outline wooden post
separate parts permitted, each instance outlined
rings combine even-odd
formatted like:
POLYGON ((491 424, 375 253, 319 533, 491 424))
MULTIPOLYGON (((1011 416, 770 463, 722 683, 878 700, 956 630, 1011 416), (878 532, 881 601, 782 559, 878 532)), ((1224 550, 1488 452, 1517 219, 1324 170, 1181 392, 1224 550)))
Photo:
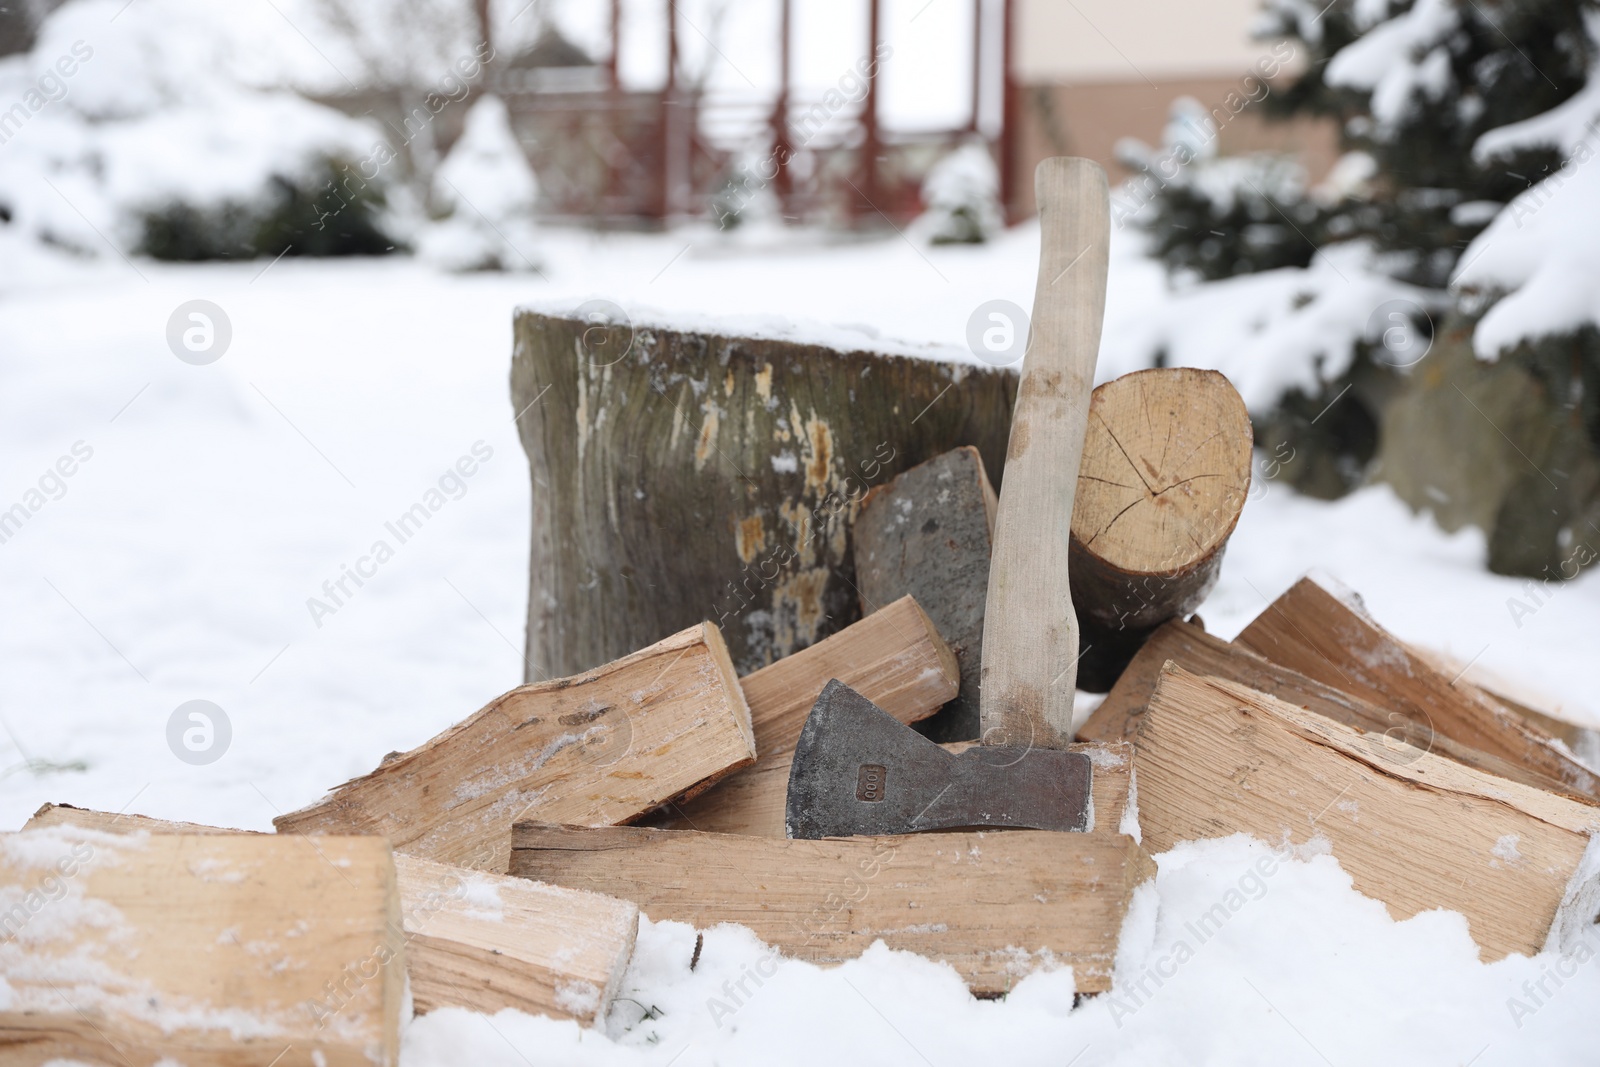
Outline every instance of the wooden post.
POLYGON ((677 75, 678 55, 675 0, 665 0, 666 7, 667 55, 666 79, 660 94, 658 106, 658 201, 656 211, 657 218, 665 224, 674 210, 677 147, 676 140, 677 75))
POLYGON ((487 55, 493 55, 494 38, 490 8, 490 0, 473 0, 473 9, 481 43, 484 47, 487 55))
MULTIPOLYGON (((628 120, 631 115, 631 107, 625 115, 620 79, 621 0, 610 0, 609 23, 610 51, 607 61, 606 127, 615 143, 624 143, 629 135, 628 120)), ((598 225, 604 227, 614 213, 620 174, 610 151, 601 154, 604 170, 604 189, 596 203, 595 218, 598 225)))
POLYGON ((968 128, 969 133, 976 134, 980 131, 981 119, 984 24, 984 0, 972 0, 972 54, 971 87, 972 97, 968 128))
POLYGON ((1019 214, 1017 204, 1019 166, 1017 148, 1019 129, 1018 89, 1014 83, 1014 39, 1015 35, 1014 12, 1015 0, 1002 0, 1003 7, 1002 30, 1002 120, 998 143, 1001 205, 1008 224, 1015 221, 1019 214))
POLYGON ((789 109, 792 75, 792 0, 780 0, 780 85, 771 120, 775 173, 773 179, 774 191, 779 201, 781 214, 787 222, 793 215, 793 178, 790 168, 793 147, 789 130, 789 109))
POLYGON ((619 60, 621 33, 621 0, 610 0, 609 21, 610 53, 607 62, 609 88, 614 94, 620 90, 620 75, 619 60))
POLYGON ((868 76, 863 113, 863 137, 860 168, 861 191, 866 204, 860 216, 867 217, 880 211, 879 167, 880 139, 878 99, 878 83, 881 67, 877 58, 881 35, 881 0, 869 0, 869 20, 868 53, 872 61, 871 72, 868 76))

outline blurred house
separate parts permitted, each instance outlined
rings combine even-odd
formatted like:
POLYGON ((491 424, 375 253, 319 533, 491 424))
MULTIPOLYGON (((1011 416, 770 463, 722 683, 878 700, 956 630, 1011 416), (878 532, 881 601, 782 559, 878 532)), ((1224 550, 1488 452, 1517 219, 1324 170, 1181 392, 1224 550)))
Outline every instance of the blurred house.
MULTIPOLYGON (((619 76, 616 44, 642 6, 607 0, 610 38, 582 48, 549 22, 529 47, 497 53, 473 91, 495 93, 505 101, 515 134, 540 178, 542 213, 551 218, 604 226, 659 226, 675 218, 710 217, 731 225, 753 204, 790 221, 860 228, 902 226, 923 211, 922 186, 933 165, 953 149, 976 142, 987 146, 999 172, 1000 198, 1010 221, 1032 213, 1032 168, 1043 157, 1062 154, 1083 155, 1104 164, 1114 181, 1127 176, 1115 150, 1123 137, 1159 144, 1174 99, 1192 97, 1216 116, 1216 143, 1223 154, 1266 148, 1301 153, 1314 177, 1326 171, 1335 155, 1335 135, 1328 125, 1266 123, 1258 105, 1270 78, 1291 74, 1301 61, 1286 44, 1251 40, 1259 0, 958 0, 971 52, 947 76, 966 83, 971 111, 938 129, 897 130, 881 117, 880 83, 920 57, 891 47, 884 0, 855 0, 838 6, 852 14, 865 45, 850 92, 798 90, 792 77, 796 12, 805 0, 763 0, 777 15, 764 58, 778 74, 776 91, 714 89, 684 73, 679 40, 698 31, 671 0, 658 0, 660 20, 649 33, 666 75, 660 84, 642 89, 619 76)), ((411 171, 424 177, 459 134, 463 108, 420 108, 430 91, 390 87, 326 100, 354 114, 370 114, 404 136, 411 171)))
MULTIPOLYGON (((1269 150, 1297 153, 1314 177, 1325 173, 1337 155, 1337 134, 1331 123, 1266 122, 1257 102, 1271 87, 1260 87, 1260 71, 1273 70, 1275 79, 1300 70, 1305 60, 1287 43, 1254 40, 1251 31, 1261 17, 1261 0, 1013 0, 1011 104, 1016 175, 1022 179, 1042 157, 1065 154, 1089 157, 1104 165, 1114 181, 1129 174, 1116 158, 1115 145, 1126 136, 1159 145, 1173 100, 1191 96, 1213 115, 1221 154, 1269 150), (1234 112, 1238 99, 1255 101, 1234 112)), ((1031 212, 1033 196, 1030 182, 1017 180, 1008 200, 1014 214, 1031 212)))

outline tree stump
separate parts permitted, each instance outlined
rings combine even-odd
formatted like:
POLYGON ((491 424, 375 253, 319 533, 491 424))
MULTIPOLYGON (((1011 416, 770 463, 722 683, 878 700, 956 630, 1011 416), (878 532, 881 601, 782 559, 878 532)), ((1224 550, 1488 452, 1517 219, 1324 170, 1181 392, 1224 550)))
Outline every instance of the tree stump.
POLYGON ((1092 396, 1089 424, 1072 517, 1069 572, 1074 604, 1082 629, 1079 687, 1106 692, 1152 631, 1166 620, 1193 612, 1216 583, 1227 538, 1232 534, 1248 493, 1252 452, 1252 426, 1241 398, 1224 376, 1208 369, 1168 368, 1136 372, 1097 387, 1092 396))
POLYGON ((1018 376, 980 364, 837 348, 769 337, 741 337, 630 324, 614 311, 610 320, 523 310, 516 315, 511 397, 533 481, 527 662, 529 681, 583 672, 707 619, 719 624, 738 673, 746 674, 809 645, 860 618, 849 528, 865 491, 926 460, 961 445, 975 445, 990 460, 989 477, 998 486, 1018 376))

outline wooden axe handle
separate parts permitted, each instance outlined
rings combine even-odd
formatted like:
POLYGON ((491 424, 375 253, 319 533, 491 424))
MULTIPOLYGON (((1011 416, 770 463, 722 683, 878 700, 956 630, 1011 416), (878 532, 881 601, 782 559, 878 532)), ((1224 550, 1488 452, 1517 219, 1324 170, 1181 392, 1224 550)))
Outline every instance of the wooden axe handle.
POLYGON ((983 635, 980 712, 985 744, 1033 744, 1049 748, 1064 748, 1070 741, 1080 633, 1068 582, 1068 552, 1072 509, 1085 436, 1105 302, 1109 241, 1109 200, 1106 174, 1097 164, 1082 158, 1060 157, 1043 160, 1036 169, 1036 195, 1041 225, 1041 249, 1029 343, 1012 421, 997 515, 983 635))

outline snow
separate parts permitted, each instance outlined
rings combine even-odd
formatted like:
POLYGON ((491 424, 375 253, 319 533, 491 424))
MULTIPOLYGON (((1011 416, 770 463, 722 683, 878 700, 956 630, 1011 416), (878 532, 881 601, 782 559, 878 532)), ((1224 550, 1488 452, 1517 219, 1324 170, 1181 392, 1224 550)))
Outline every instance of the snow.
MULTIPOLYGON (((1600 121, 1600 69, 1591 68, 1586 86, 1563 104, 1541 115, 1485 133, 1474 147, 1474 157, 1488 166, 1519 150, 1544 146, 1561 150, 1565 161, 1560 170, 1518 195, 1467 248, 1452 280, 1452 288, 1499 297, 1474 329, 1473 345, 1480 358, 1493 359, 1510 346, 1549 335, 1569 333, 1600 321, 1600 177, 1600 167, 1590 165, 1597 154, 1596 123, 1600 121)), ((1590 13, 1584 18, 1592 41, 1600 48, 1600 14, 1590 13)))
POLYGON ((106 256, 137 243, 139 213, 177 201, 200 207, 259 202, 270 195, 273 175, 303 181, 325 156, 362 161, 384 136, 375 124, 350 118, 281 88, 304 79, 311 46, 267 4, 243 14, 195 0, 77 0, 58 9, 45 23, 33 53, 0 60, 0 101, 23 100, 20 124, 2 131, 8 164, 0 173, 0 199, 16 216, 8 228, 91 255, 106 256), (56 78, 37 102, 25 94, 56 78))
POLYGON ((827 1062, 899 1065, 1002 1063, 1019 1065, 1189 1063, 1353 1064, 1358 1063, 1583 1063, 1592 1055, 1585 1021, 1600 990, 1600 969, 1585 961, 1563 976, 1553 956, 1480 964, 1460 915, 1433 911, 1396 924, 1381 904, 1358 896, 1333 858, 1312 847, 1291 855, 1239 836, 1177 847, 1158 859, 1159 875, 1140 892, 1122 933, 1113 992, 1073 1005, 1073 972, 1063 968, 1024 978, 1004 1001, 974 1001, 950 968, 877 944, 860 958, 830 970, 780 958, 742 927, 718 926, 706 931, 698 965, 690 971, 696 932, 681 923, 644 921, 634 959, 602 1033, 506 1011, 490 1018, 447 1009, 419 1018, 406 1030, 403 1055, 407 1067, 470 1062, 509 1067, 528 1062, 705 1067, 713 1063, 812 1064, 827 1062), (1514 1000, 1530 1010, 1514 1015, 1514 1000))
POLYGON ((1518 848, 1519 838, 1514 834, 1507 834, 1499 838, 1491 851, 1493 855, 1509 864, 1514 864, 1522 862, 1523 858, 1518 848))
POLYGON ((538 195, 538 182, 512 130, 506 106, 499 98, 488 94, 478 99, 467 113, 462 134, 434 175, 433 203, 449 216, 425 232, 421 244, 422 256, 448 269, 535 269, 533 216, 538 195))
POLYGON ((1409 10, 1376 26, 1354 42, 1339 50, 1327 64, 1325 79, 1329 85, 1371 92, 1371 113, 1378 120, 1380 134, 1391 133, 1408 114, 1414 96, 1421 94, 1434 101, 1442 99, 1451 86, 1450 57, 1445 41, 1459 26, 1459 11, 1450 0, 1418 0, 1409 10))
POLYGON ((1146 305, 1139 314, 1119 322, 1126 345, 1103 355, 1099 376, 1114 376, 1147 364, 1148 353, 1165 352, 1167 364, 1215 369, 1229 377, 1252 412, 1268 411, 1287 390, 1297 388, 1314 396, 1323 382, 1335 379, 1349 368, 1356 340, 1379 341, 1389 324, 1373 312, 1399 300, 1420 316, 1439 303, 1439 295, 1394 280, 1374 270, 1365 249, 1349 244, 1323 248, 1307 268, 1285 268, 1179 288, 1172 296, 1146 305))
POLYGON ((930 169, 921 189, 922 200, 927 208, 926 214, 910 229, 915 238, 925 232, 932 238, 989 240, 1003 229, 1003 215, 999 201, 999 174, 989 149, 980 140, 963 145, 945 156, 930 169))
POLYGON ((1600 210, 1600 165, 1594 165, 1594 150, 1570 158, 1560 171, 1519 195, 1468 247, 1452 281, 1453 288, 1507 294, 1493 304, 1478 324, 1472 340, 1479 356, 1491 359, 1522 340, 1572 332, 1587 324, 1600 323, 1600 210))
MULTIPOLYGON (((1600 116, 1600 58, 1588 71, 1588 80, 1582 89, 1555 108, 1527 119, 1488 131, 1482 135, 1474 146, 1473 157, 1481 163, 1488 163, 1528 148, 1555 147, 1568 155, 1592 136, 1600 116)), ((1600 12, 1586 11, 1582 16, 1591 43, 1600 43, 1600 12)))
MULTIPOLYGON (((321 156, 368 159, 386 133, 286 91, 338 92, 358 80, 448 79, 471 48, 466 6, 452 0, 287 0, 233 6, 188 0, 74 0, 52 16, 34 53, 0 60, 0 104, 26 112, 3 136, 0 199, 16 216, 0 230, 0 626, 0 826, 16 827, 47 800, 254 829, 448 727, 522 679, 529 485, 505 382, 513 308, 614 303, 631 326, 716 329, 977 366, 965 342, 971 317, 996 299, 1031 307, 1039 231, 1024 225, 979 247, 926 247, 923 232, 858 243, 757 222, 723 235, 701 225, 654 236, 531 231, 536 186, 494 97, 479 100, 432 190, 449 217, 421 232, 422 260, 179 266, 124 261, 137 212, 175 198, 201 206, 258 199, 271 174, 304 177, 321 156), (165 338, 196 299, 217 305, 232 340, 212 363, 180 362, 165 338), (173 711, 199 698, 221 707, 214 761, 168 749, 173 711), (542 270, 520 276, 446 273, 483 265, 542 270), (420 505, 427 520, 401 538, 391 528, 420 505)), ((1004 1001, 974 1001, 950 968, 882 945, 833 970, 785 959, 740 926, 713 927, 692 969, 696 930, 645 920, 620 995, 600 1028, 506 1012, 437 1011, 406 1026, 402 1067, 490 1064, 931 1063, 1592 1063, 1600 844, 1591 844, 1541 955, 1482 964, 1460 915, 1431 911, 1400 922, 1354 889, 1323 842, 1292 853, 1236 837, 1176 846, 1137 895, 1121 937, 1113 992, 1074 1006, 1074 974, 1013 948, 1019 984, 1004 1001)), ((1600 596, 1593 574, 1538 586, 1485 573, 1482 533, 1445 534, 1379 486, 1330 504, 1297 497, 1262 468, 1203 616, 1210 631, 1229 638, 1308 569, 1338 576, 1400 638, 1468 661, 1522 699, 1600 726, 1590 635, 1600 596)), ((1392 328, 1371 310, 1399 300, 1428 315, 1443 298, 1392 282, 1363 247, 1328 247, 1310 265, 1202 286, 1169 283, 1132 229, 1117 228, 1098 381, 1162 360, 1224 371, 1259 412, 1290 388, 1313 389, 1344 371, 1352 342, 1392 328)), ((1569 159, 1562 171, 1509 205, 1462 258, 1458 290, 1506 295, 1481 321, 1475 343, 1486 357, 1523 338, 1600 321, 1599 167, 1591 167, 1600 77, 1553 112, 1484 134, 1474 150, 1487 163, 1528 145, 1556 145, 1569 159)), ((1370 90, 1381 132, 1452 89, 1446 46, 1458 8, 1424 0, 1389 22, 1385 0, 1355 0, 1357 22, 1377 29, 1329 63, 1329 83, 1370 90)), ((884 107, 899 130, 965 121, 965 20, 956 7, 890 0, 895 52, 950 51, 947 64, 884 62, 884 107)), ((734 5, 722 24, 711 0, 684 3, 684 69, 726 100, 771 91, 770 5, 734 5)), ((27 913, 22 936, 0 944, 0 1006, 15 1006, 5 975, 29 973, 28 944, 83 921, 114 929, 121 917, 86 908, 49 832, 3 843, 7 862, 39 871, 41 891, 0 900, 27 913)), ((865 51, 861 22, 841 33, 838 11, 797 5, 800 96, 842 85, 865 51)), ((555 2, 496 14, 507 49, 553 19, 593 47, 604 5, 555 2)), ((1240 173, 1287 191, 1305 180, 1294 168, 1210 159, 1181 176, 1214 192, 1238 187, 1240 173)), ((930 200, 952 205, 992 189, 993 170, 970 149, 929 181, 930 200)), ((1216 143, 1210 116, 1182 104, 1165 142, 1206 158, 1216 143)), ((650 87, 660 44, 643 31, 623 38, 625 84, 650 87)), ((1353 152, 1313 196, 1366 188, 1372 159, 1353 152)), ((461 897, 474 916, 504 914, 495 885, 472 879, 461 897)), ((1320 33, 1321 0, 1274 0, 1308 34, 1320 33)), ((104 863, 144 839, 80 836, 104 863)), ((599 990, 579 982, 556 991, 572 1011, 592 1009, 599 990)), ((1486 862, 1524 862, 1509 834, 1486 862)), ((1459 205, 1462 223, 1490 218, 1498 204, 1459 205)), ((1119 829, 1138 837, 1136 784, 1119 829)))

